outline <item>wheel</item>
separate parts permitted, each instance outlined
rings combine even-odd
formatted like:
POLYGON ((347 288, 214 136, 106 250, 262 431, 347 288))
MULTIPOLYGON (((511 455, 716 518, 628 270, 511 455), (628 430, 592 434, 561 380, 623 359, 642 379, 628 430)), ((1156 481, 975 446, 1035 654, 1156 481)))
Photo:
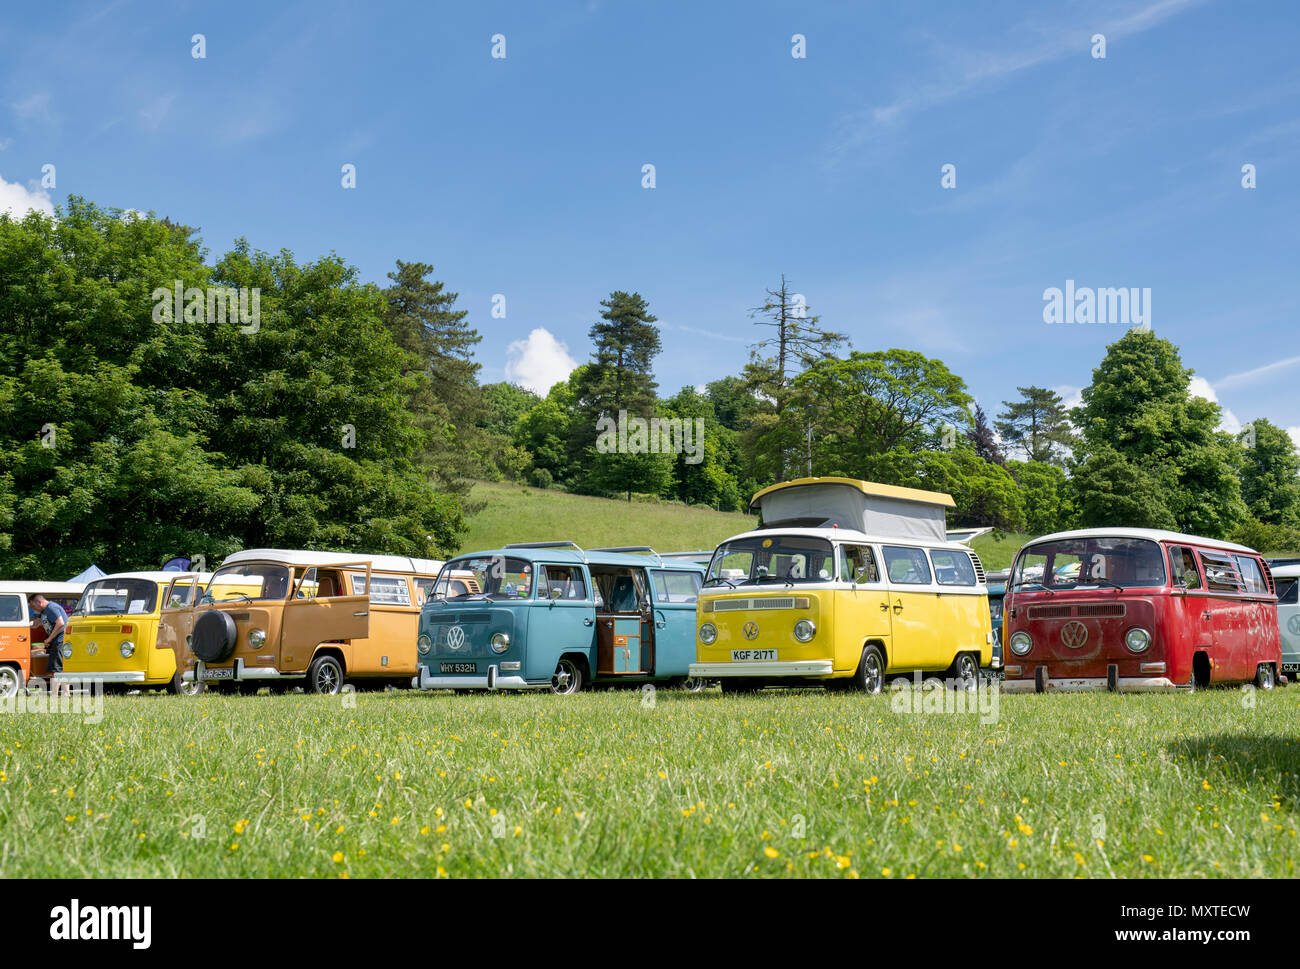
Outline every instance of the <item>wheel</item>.
POLYGON ((1255 685, 1258 689, 1265 690, 1271 690, 1275 684, 1275 676, 1271 664, 1260 664, 1257 669, 1255 680, 1255 685))
POLYGON ((0 667, 0 698, 7 698, 15 696, 23 689, 24 679, 20 669, 12 666, 0 667))
POLYGON ((871 695, 878 695, 883 691, 885 675, 885 660, 878 646, 870 645, 863 650, 858 667, 852 679, 853 688, 871 695))
POLYGON ((168 684, 166 691, 173 695, 194 696, 204 691, 204 683, 197 681, 191 681, 187 682, 182 680, 182 672, 177 670, 168 684))
POLYGON ((328 655, 322 655, 317 657, 311 664, 308 671, 305 684, 307 692, 324 695, 336 695, 341 691, 344 677, 344 672, 341 664, 335 657, 328 655))
POLYGON ((708 685, 707 681, 701 678, 691 677, 688 676, 681 682, 680 687, 685 691, 691 693, 698 693, 704 691, 708 685))
POLYGON ((979 677, 979 665, 973 654, 963 653, 958 656, 953 665, 953 671, 957 684, 957 688, 967 691, 973 691, 977 688, 979 677))
POLYGON ((551 693, 558 695, 571 695, 581 691, 583 684, 583 676, 580 664, 568 657, 560 658, 551 681, 551 693))

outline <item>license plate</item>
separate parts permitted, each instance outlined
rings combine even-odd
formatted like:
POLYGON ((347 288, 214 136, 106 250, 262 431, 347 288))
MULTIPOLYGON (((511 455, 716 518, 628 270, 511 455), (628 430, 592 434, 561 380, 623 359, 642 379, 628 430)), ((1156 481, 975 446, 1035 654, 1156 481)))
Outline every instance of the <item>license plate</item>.
POLYGON ((751 649, 749 650, 731 650, 731 662, 777 661, 777 649, 751 649))
POLYGON ((440 673, 445 674, 453 674, 476 673, 477 669, 476 664, 471 662, 445 662, 440 664, 440 673))
POLYGON ((204 668, 202 675, 202 680, 233 679, 233 674, 234 670, 231 668, 204 668))

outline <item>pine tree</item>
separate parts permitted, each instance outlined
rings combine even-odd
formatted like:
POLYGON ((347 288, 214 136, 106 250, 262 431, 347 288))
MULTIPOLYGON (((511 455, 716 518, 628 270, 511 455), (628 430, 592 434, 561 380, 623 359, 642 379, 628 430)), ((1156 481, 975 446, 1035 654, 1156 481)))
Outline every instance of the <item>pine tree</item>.
POLYGON ((1028 461, 1064 465, 1074 441, 1067 411, 1059 394, 1049 389, 1031 386, 1016 388, 1023 398, 1015 402, 1002 401, 1005 409, 998 415, 995 426, 1007 448, 1023 452, 1028 461))
POLYGON ((1006 461, 996 436, 988 423, 986 414, 977 402, 975 409, 975 418, 973 427, 967 433, 968 440, 973 444, 975 451, 978 456, 991 463, 1004 466, 1006 461))

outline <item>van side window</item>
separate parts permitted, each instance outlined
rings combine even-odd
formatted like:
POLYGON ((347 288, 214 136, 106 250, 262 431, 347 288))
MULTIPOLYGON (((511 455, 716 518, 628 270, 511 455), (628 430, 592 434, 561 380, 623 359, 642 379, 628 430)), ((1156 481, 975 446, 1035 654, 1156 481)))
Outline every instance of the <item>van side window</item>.
POLYGON ((1279 578, 1276 582, 1278 601, 1279 605, 1294 605, 1300 602, 1300 578, 1279 578))
POLYGON ((693 572, 664 571, 655 570, 651 572, 655 597, 658 601, 666 603, 693 603, 697 602, 701 581, 700 574, 693 572))
POLYGON ((1236 566, 1230 556, 1224 554, 1202 551, 1200 557, 1205 569, 1206 584, 1209 591, 1225 593, 1240 593, 1242 590, 1236 566))
POLYGON ((190 581, 178 581, 173 584, 163 608, 183 608, 189 604, 192 588, 190 581))
POLYGON ((935 577, 940 585, 971 586, 978 585, 974 567, 968 554, 945 549, 930 549, 930 556, 934 566, 935 577))
POLYGON ((1251 557, 1239 555, 1235 558, 1246 594, 1259 595, 1265 595, 1269 594, 1268 586, 1258 562, 1251 557))
MULTIPOLYGON (((410 594, 406 579, 399 576, 379 575, 371 573, 369 601, 376 604, 401 605, 410 605, 410 594)), ((366 575, 363 573, 350 573, 352 595, 365 595, 366 575)))
POLYGON ((1202 584, 1200 574, 1193 551, 1189 548, 1181 546, 1174 546, 1169 549, 1173 585, 1177 588, 1194 589, 1202 589, 1202 584))
POLYGON ((0 622, 17 622, 27 620, 27 610, 20 596, 0 596, 0 622))
POLYGON ((929 585, 931 581, 929 564, 924 550, 919 548, 884 546, 883 550, 886 566, 890 581, 897 584, 910 584, 929 585))
POLYGON ((880 575, 873 549, 869 546, 843 545, 841 549, 842 561, 842 581, 861 583, 876 583, 880 581, 880 575))
POLYGON ((538 597, 544 599, 553 598, 561 600, 572 600, 585 601, 587 597, 585 579, 580 568, 573 566, 544 565, 539 567, 538 584, 538 597))

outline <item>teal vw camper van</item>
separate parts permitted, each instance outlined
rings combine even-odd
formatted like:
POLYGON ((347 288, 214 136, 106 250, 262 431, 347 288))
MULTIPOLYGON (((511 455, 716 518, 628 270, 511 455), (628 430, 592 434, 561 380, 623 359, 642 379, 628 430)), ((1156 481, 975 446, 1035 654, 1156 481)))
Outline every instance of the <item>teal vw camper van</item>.
POLYGON ((695 688, 703 685, 688 678, 694 657, 695 608, 704 568, 697 562, 659 555, 648 547, 584 550, 571 542, 524 543, 458 557, 447 561, 421 611, 417 642, 418 672, 411 685, 421 689, 547 689, 565 696, 591 685, 655 681, 695 688), (473 573, 476 589, 455 577, 473 573))

